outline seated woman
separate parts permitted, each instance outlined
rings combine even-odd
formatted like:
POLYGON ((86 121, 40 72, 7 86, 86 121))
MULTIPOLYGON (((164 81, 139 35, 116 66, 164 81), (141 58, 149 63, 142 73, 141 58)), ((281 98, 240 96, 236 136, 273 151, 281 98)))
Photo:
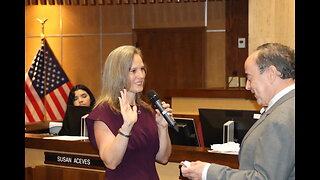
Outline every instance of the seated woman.
POLYGON ((63 125, 59 133, 59 135, 69 135, 78 136, 80 135, 80 131, 81 117, 91 112, 92 108, 93 107, 95 103, 95 99, 93 94, 90 90, 90 89, 80 83, 72 88, 69 94, 67 103, 67 107, 64 118, 63 123, 63 125))

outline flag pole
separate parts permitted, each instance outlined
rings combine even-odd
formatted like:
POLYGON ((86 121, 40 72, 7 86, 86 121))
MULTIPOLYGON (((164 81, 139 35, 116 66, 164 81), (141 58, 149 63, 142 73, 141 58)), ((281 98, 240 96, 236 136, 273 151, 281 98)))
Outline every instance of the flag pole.
POLYGON ((46 78, 47 80, 46 75, 47 75, 46 70, 46 52, 45 48, 46 48, 44 40, 45 40, 44 26, 45 22, 49 19, 44 19, 43 21, 38 18, 36 19, 41 23, 42 27, 41 38, 42 44, 44 48, 43 48, 44 64, 44 102, 43 100, 44 106, 44 117, 43 121, 45 122, 47 121, 46 110, 46 102, 47 104, 46 99, 46 78))
POLYGON ((42 29, 41 38, 44 39, 45 38, 44 27, 45 22, 49 19, 44 19, 43 21, 38 18, 37 19, 42 25, 42 29))

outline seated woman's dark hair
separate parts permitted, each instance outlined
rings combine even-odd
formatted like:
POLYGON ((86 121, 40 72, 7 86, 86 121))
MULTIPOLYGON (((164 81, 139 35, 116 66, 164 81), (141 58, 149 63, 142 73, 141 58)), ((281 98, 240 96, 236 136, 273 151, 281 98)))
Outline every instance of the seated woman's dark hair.
POLYGON ((75 96, 75 91, 79 90, 80 89, 85 91, 89 94, 90 98, 90 106, 94 106, 95 104, 95 99, 93 94, 90 90, 89 88, 84 85, 80 84, 76 85, 70 90, 70 92, 68 98, 67 105, 73 105, 74 100, 75 96))

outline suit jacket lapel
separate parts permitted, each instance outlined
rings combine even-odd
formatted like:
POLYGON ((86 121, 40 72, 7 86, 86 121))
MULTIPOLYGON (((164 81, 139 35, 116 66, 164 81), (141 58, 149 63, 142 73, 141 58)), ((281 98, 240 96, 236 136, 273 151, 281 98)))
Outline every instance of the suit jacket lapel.
POLYGON ((263 113, 257 122, 253 124, 253 125, 246 134, 241 144, 242 145, 249 135, 253 132, 255 128, 261 124, 266 118, 269 114, 281 104, 287 100, 295 96, 295 89, 292 90, 288 93, 279 99, 267 112, 263 113))

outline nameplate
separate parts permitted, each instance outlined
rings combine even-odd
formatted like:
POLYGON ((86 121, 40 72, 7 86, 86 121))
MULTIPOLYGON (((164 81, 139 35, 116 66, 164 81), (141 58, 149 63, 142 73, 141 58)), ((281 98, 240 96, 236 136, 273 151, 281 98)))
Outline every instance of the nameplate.
POLYGON ((50 164, 66 166, 75 167, 85 168, 94 169, 98 169, 105 170, 106 167, 105 166, 102 160, 98 157, 90 156, 86 156, 74 154, 53 153, 51 153, 53 152, 44 152, 45 156, 45 160, 44 163, 46 164, 50 164))

